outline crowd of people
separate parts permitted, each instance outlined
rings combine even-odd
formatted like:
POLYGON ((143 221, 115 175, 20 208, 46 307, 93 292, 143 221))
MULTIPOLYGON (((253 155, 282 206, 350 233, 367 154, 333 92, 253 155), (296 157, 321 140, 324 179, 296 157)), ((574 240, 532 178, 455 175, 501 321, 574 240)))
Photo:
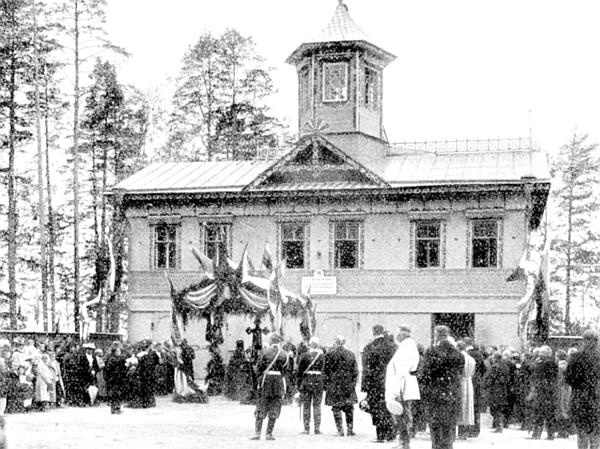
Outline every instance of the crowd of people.
MULTIPOLYGON (((266 439, 274 440, 273 431, 283 405, 294 400, 302 407, 303 433, 320 434, 322 401, 329 407, 339 436, 354 436, 354 410, 356 403, 361 410, 370 414, 375 431, 375 442, 398 441, 398 448, 409 449, 411 439, 418 432, 429 430, 433 449, 451 449, 456 439, 478 438, 481 431, 481 413, 489 410, 493 419, 491 431, 500 433, 510 425, 527 432, 530 438, 563 438, 576 433, 579 448, 600 449, 600 357, 597 332, 585 331, 580 346, 554 352, 549 346, 540 346, 520 353, 510 348, 480 347, 470 338, 453 336, 445 325, 434 328, 434 342, 427 350, 412 339, 410 327, 400 326, 394 336, 379 325, 374 325, 372 339, 362 350, 362 377, 355 354, 346 348, 344 336, 337 336, 330 347, 324 347, 316 336, 295 346, 290 339, 285 342, 280 334, 272 333, 261 351, 244 350, 243 341, 238 341, 226 368, 219 362, 218 349, 214 348, 212 362, 221 366, 208 368, 207 384, 215 394, 224 393, 226 397, 255 405, 255 440, 261 438, 263 423, 267 418, 266 439)), ((83 407, 106 402, 112 413, 119 414, 123 404, 139 408, 154 407, 156 394, 205 402, 207 396, 194 382, 194 352, 185 339, 176 346, 169 340, 161 343, 143 340, 135 344, 111 343, 106 353, 91 342, 36 340, 17 337, 12 341, 0 340, 0 415, 65 406, 83 407)))
POLYGON ((148 408, 156 405, 155 395, 189 395, 190 391, 198 394, 194 381, 193 365, 194 352, 184 339, 180 345, 174 346, 169 339, 163 343, 143 340, 134 344, 123 344, 118 341, 112 343, 106 352, 91 342, 80 343, 74 340, 54 341, 49 338, 39 341, 17 337, 12 342, 5 340, 0 342, 2 353, 0 360, 0 414, 33 411, 43 411, 64 406, 86 407, 105 402, 110 405, 112 413, 121 413, 121 403, 136 408, 148 408))
MULTIPOLYGON (((584 333, 581 348, 553 351, 548 345, 541 346, 522 352, 509 348, 501 351, 496 347, 481 348, 468 337, 456 339, 445 325, 434 328, 434 344, 426 350, 412 339, 410 327, 400 326, 396 335, 392 335, 379 324, 373 327, 373 339, 363 348, 360 390, 365 398, 359 401, 356 393, 359 375, 356 356, 344 346, 344 336, 337 336, 331 348, 324 348, 315 336, 297 348, 288 342, 284 344, 280 335, 271 334, 268 345, 259 355, 255 371, 257 393, 254 440, 260 439, 263 422, 267 417, 266 439, 272 440, 275 423, 290 391, 297 390, 296 397, 302 408, 304 433, 309 434, 312 421, 314 434, 320 434, 322 398, 330 406, 339 436, 354 436, 353 417, 355 404, 370 415, 375 429, 375 442, 398 441, 398 448, 409 449, 411 438, 418 432, 429 430, 433 449, 451 449, 455 440, 477 438, 481 431, 481 413, 489 410, 493 419, 491 431, 499 433, 510 425, 527 432, 528 438, 540 439, 545 429, 547 439, 564 438, 577 433, 578 448, 598 448, 600 444, 600 357, 597 334, 591 330, 584 333)), ((247 380, 250 372, 245 368, 237 374, 247 380)))

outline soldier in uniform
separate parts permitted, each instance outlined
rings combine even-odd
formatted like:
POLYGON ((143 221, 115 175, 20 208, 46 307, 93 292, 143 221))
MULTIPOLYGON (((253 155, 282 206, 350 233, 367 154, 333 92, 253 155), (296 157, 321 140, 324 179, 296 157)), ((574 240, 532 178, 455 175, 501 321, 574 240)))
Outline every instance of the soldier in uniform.
POLYGON ((321 410, 321 404, 323 396, 323 371, 324 357, 323 352, 319 346, 319 339, 316 337, 312 337, 309 342, 309 351, 304 353, 299 360, 298 366, 297 381, 298 389, 303 410, 303 415, 304 433, 309 435, 311 412, 311 406, 313 411, 314 429, 314 434, 320 434, 321 410))
POLYGON ((258 384, 257 401, 255 413, 255 435, 250 439, 255 440, 259 440, 261 436, 262 425, 265 417, 268 417, 266 433, 266 440, 272 440, 276 439, 272 435, 275 423, 280 414, 283 399, 286 389, 285 380, 285 376, 288 363, 288 355, 281 347, 282 339, 281 335, 277 333, 272 333, 269 339, 269 346, 259 354, 256 369, 258 376, 258 384))
POLYGON ((372 419, 372 423, 376 428, 376 442, 393 441, 395 438, 396 430, 394 421, 392 416, 387 409, 385 399, 385 379, 387 366, 397 349, 396 344, 386 336, 383 326, 376 324, 373 328, 373 341, 366 345, 363 351, 363 373, 361 390, 367 393, 367 400, 372 419))

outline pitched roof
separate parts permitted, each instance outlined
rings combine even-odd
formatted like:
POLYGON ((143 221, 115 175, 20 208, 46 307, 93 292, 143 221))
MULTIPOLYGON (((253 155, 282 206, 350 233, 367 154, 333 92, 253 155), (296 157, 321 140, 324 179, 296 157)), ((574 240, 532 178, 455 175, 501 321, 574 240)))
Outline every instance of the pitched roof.
MULTIPOLYGON (((307 134, 300 138, 293 150, 287 153, 261 174, 253 181, 248 185, 248 189, 261 189, 260 185, 267 177, 292 160, 299 152, 313 144, 320 145, 337 156, 347 164, 361 173, 371 184, 363 183, 359 185, 367 185, 370 187, 387 187, 388 185, 384 180, 369 168, 353 159, 320 134, 307 134)), ((317 183, 322 186, 325 183, 317 183)), ((357 183, 350 183, 353 185, 357 183)))
POLYGON ((233 192, 241 190, 257 177, 261 173, 272 165, 275 161, 217 161, 213 162, 180 162, 154 163, 115 185, 112 190, 121 190, 132 193, 165 192, 203 192, 225 191, 233 192))
POLYGON ((525 178, 534 178, 538 180, 549 180, 550 176, 545 153, 539 150, 505 150, 490 152, 483 151, 473 152, 436 153, 421 152, 400 154, 389 157, 383 167, 382 177, 394 187, 413 185, 461 183, 461 184, 478 183, 511 182, 520 181, 525 178))
POLYGON ((418 151, 399 151, 373 163, 356 161, 321 135, 306 135, 300 139, 294 148, 277 159, 269 161, 238 161, 154 163, 114 186, 113 191, 120 190, 130 194, 153 193, 188 193, 261 191, 360 190, 378 188, 396 188, 420 186, 510 183, 521 183, 525 178, 549 183, 550 177, 546 154, 537 148, 529 147, 516 148, 500 147, 489 150, 478 149, 469 151, 427 151, 426 147, 418 151), (342 158, 350 166, 364 175, 364 180, 346 181, 314 181, 306 180, 293 184, 264 184, 267 178, 292 160, 299 151, 315 142, 342 158))

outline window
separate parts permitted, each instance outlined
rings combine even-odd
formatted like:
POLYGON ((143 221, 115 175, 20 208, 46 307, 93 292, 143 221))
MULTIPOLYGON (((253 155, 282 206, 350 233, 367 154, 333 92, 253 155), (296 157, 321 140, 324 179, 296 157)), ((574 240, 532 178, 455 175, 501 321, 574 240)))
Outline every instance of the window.
POLYGON ((339 221, 333 223, 333 228, 334 246, 333 250, 334 262, 334 268, 339 269, 346 269, 359 268, 361 264, 360 262, 361 244, 361 222, 355 221, 339 221))
POLYGON ((306 111, 310 108, 311 104, 311 100, 312 94, 311 90, 310 75, 309 69, 306 67, 299 71, 299 79, 300 101, 300 110, 306 111))
POLYGON ((286 268, 295 269, 302 269, 306 268, 307 254, 307 244, 306 231, 307 225, 303 223, 281 223, 281 260, 286 260, 286 268))
POLYGON ((480 220, 472 220, 471 225, 472 229, 471 234, 471 264, 473 268, 489 268, 498 266, 498 253, 499 243, 498 220, 488 219, 482 219, 480 220))
POLYGON ((378 98, 377 96, 378 86, 377 88, 378 80, 378 72, 370 68, 366 67, 364 74, 364 106, 368 107, 373 109, 377 107, 378 98))
POLYGON ((204 226, 204 254, 211 259, 212 259, 216 266, 223 262, 222 258, 227 256, 229 249, 230 224, 226 223, 209 223, 204 226))
POLYGON ((323 101, 330 102, 338 102, 347 100, 347 90, 348 72, 346 63, 323 63, 323 101))
POLYGON ((155 269, 173 269, 177 268, 177 226, 168 224, 159 224, 154 227, 154 243, 153 247, 154 251, 154 262, 153 264, 155 269))
POLYGON ((415 223, 415 268, 429 268, 440 267, 441 253, 441 223, 438 221, 430 221, 426 222, 419 222, 415 223))

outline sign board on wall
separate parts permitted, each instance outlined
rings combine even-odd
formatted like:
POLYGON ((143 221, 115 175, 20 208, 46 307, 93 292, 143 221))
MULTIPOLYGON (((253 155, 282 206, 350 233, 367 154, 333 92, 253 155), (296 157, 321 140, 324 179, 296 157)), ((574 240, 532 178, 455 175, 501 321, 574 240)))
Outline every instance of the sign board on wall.
POLYGON ((337 278, 333 276, 324 276, 323 271, 321 270, 316 270, 312 276, 301 277, 301 290, 303 294, 320 295, 333 295, 337 294, 337 278))

